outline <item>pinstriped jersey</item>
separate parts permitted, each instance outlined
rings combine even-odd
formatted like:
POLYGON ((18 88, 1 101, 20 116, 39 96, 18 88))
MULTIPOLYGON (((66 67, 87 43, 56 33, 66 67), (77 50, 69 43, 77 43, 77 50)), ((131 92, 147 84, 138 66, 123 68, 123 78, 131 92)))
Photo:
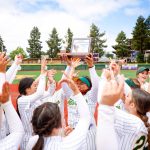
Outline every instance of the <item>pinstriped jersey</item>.
POLYGON ((128 111, 126 110, 123 102, 122 99, 119 99, 114 105, 115 107, 126 112, 128 111))
POLYGON ((129 114, 123 111, 116 108, 115 111, 115 130, 117 134, 117 137, 119 145, 119 150, 130 150, 132 149, 137 150, 141 150, 146 146, 147 140, 147 136, 148 132, 146 127, 141 119, 131 114, 129 114))
MULTIPOLYGON (((77 105, 75 100, 71 98, 68 100, 68 123, 71 127, 75 128, 79 120, 79 116, 80 118, 78 111, 77 105)), ((85 95, 84 96, 84 97, 88 105, 91 115, 91 121, 92 125, 90 125, 94 127, 96 126, 94 118, 94 115, 96 104, 95 102, 91 100, 90 93, 91 95, 90 91, 85 95)))
MULTIPOLYGON (((18 70, 19 65, 18 65, 14 62, 8 70, 7 69, 6 76, 6 81, 10 83, 12 83, 15 78, 16 75, 18 70)), ((9 133, 9 130, 7 120, 6 120, 4 112, 2 110, 2 120, 3 118, 2 123, 0 130, 0 139, 2 139, 6 137, 9 133)), ((3 79, 3 76, 0 75, 0 78, 3 79)))

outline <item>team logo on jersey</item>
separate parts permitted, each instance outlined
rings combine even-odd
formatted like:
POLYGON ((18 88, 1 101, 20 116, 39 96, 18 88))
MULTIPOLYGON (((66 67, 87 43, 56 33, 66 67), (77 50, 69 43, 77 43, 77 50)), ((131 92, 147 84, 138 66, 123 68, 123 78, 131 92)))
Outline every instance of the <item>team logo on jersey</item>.
POLYGON ((116 108, 121 109, 121 107, 120 106, 116 106, 116 108))
POLYGON ((68 102, 68 105, 75 105, 76 106, 77 105, 75 101, 74 100, 70 98, 68 102))

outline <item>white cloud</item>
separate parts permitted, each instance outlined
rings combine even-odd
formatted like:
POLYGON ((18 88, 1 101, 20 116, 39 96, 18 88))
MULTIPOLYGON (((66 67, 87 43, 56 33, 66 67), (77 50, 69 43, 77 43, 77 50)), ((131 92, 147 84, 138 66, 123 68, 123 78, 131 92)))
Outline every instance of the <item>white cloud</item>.
MULTIPOLYGON (((24 48, 28 47, 28 41, 30 34, 31 29, 32 30, 33 26, 37 26, 41 33, 41 38, 43 47, 43 51, 47 49, 47 46, 45 42, 48 38, 51 31, 54 26, 62 38, 65 34, 68 27, 70 27, 73 32, 75 37, 86 37, 89 33, 89 28, 92 22, 101 20, 102 18, 119 9, 123 8, 127 6, 137 6, 139 1, 140 0, 106 0, 66 0, 21 0, 23 1, 15 0, 11 0, 3 1, 1 0, 0 3, 1 8, 0 11, 0 34, 5 42, 6 46, 9 52, 14 49, 18 46, 20 46, 24 48), (23 8, 30 6, 28 9, 35 9, 34 7, 38 2, 44 3, 47 2, 51 3, 52 2, 58 3, 58 6, 54 6, 55 8, 51 7, 49 7, 44 4, 44 7, 40 7, 32 13, 23 8), (60 9, 55 9, 57 7, 60 9)), ((106 32, 109 35, 107 39, 108 47, 112 47, 111 46, 114 40, 114 34, 110 35, 111 34, 106 32)))
POLYGON ((138 8, 126 8, 125 10, 125 14, 130 16, 134 16, 145 15, 147 12, 148 11, 143 8, 136 7, 138 8))

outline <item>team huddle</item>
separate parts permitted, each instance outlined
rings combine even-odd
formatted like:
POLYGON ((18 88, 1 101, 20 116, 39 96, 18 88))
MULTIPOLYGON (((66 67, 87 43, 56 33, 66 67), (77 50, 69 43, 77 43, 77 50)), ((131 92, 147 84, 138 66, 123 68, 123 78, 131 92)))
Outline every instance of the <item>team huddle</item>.
POLYGON ((9 61, 5 53, 0 53, 0 150, 81 150, 150 150, 150 144, 150 82, 147 82, 150 77, 150 73, 149 68, 142 67, 137 70, 135 79, 127 79, 120 73, 122 61, 116 62, 115 60, 111 60, 108 68, 103 70, 101 76, 98 76, 91 53, 84 58, 89 70, 90 77, 86 76, 79 77, 74 69, 80 65, 80 58, 73 59, 63 55, 67 66, 63 73, 61 80, 56 84, 54 77, 56 73, 56 70, 46 70, 47 62, 45 58, 41 62, 41 72, 39 77, 35 80, 30 77, 26 77, 20 80, 18 87, 19 95, 17 99, 17 110, 13 107, 10 96, 9 84, 11 84, 15 78, 19 67, 23 59, 17 55, 11 67, 6 72, 7 65, 9 61), (95 109, 98 104, 97 118, 94 117, 95 109), (65 108, 65 102, 67 102, 67 118, 64 110, 65 108))

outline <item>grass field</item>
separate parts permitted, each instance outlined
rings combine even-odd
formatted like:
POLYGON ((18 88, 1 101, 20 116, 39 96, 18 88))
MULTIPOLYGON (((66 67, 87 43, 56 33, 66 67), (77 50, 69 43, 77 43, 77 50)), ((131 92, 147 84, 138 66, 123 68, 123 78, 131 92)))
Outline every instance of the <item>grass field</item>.
MULTIPOLYGON (((37 78, 39 76, 40 72, 38 71, 19 71, 16 77, 16 78, 13 83, 16 84, 20 81, 20 79, 24 78, 25 77, 30 77, 37 78)), ((130 70, 124 70, 120 71, 126 76, 124 77, 130 78, 134 78, 136 74, 136 71, 130 70)), ((89 76, 89 71, 87 70, 83 70, 79 71, 79 76, 89 76)), ((55 80, 58 81, 61 79, 62 73, 61 71, 57 71, 57 74, 55 76, 55 80)), ((101 73, 101 70, 97 70, 98 75, 102 74, 101 73)))

